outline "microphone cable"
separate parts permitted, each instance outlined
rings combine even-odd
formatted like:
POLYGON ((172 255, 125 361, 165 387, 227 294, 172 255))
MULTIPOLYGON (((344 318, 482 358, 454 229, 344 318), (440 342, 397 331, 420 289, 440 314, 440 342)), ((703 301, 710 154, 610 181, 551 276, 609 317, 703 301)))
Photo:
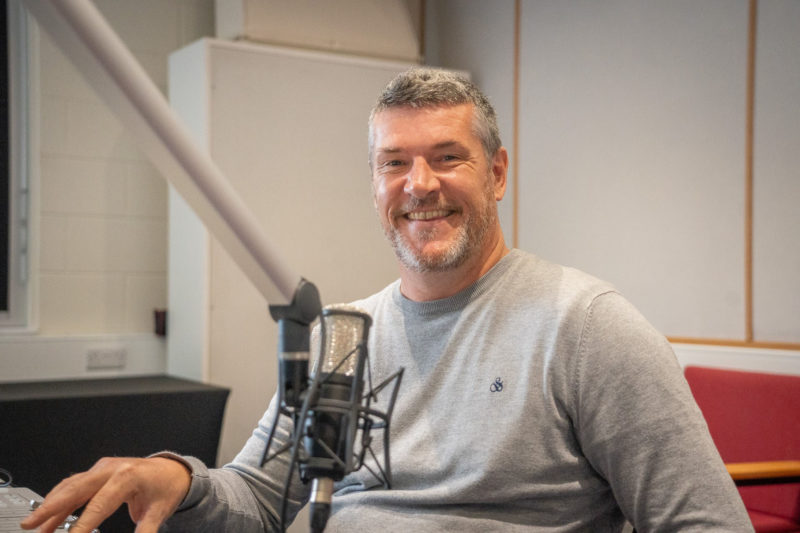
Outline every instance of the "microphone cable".
POLYGON ((3 488, 11 486, 13 481, 13 477, 11 473, 7 470, 0 468, 0 483, 0 488, 3 488))
MULTIPOLYGON (((290 495, 296 468, 303 483, 312 483, 309 499, 311 515, 310 525, 312 533, 322 533, 330 515, 334 482, 363 467, 388 490, 392 485, 389 447, 390 421, 404 369, 400 368, 377 385, 373 385, 372 367, 367 349, 367 335, 371 319, 367 313, 347 305, 325 307, 321 314, 319 353, 314 361, 314 371, 305 374, 304 380, 298 380, 299 367, 293 368, 280 362, 280 382, 272 419, 259 465, 262 469, 270 460, 288 452, 288 466, 282 489, 277 529, 282 533, 286 530, 290 495), (372 430, 383 430, 383 464, 373 447, 372 430), (276 443, 281 414, 287 416, 293 427, 287 427, 289 435, 276 443), (388 393, 388 403, 383 410, 376 409, 372 402, 380 402, 384 388, 388 393), (360 328, 349 322, 357 318, 363 320, 360 328), (366 459, 374 460, 375 465, 367 464, 366 459), (341 316, 352 317, 342 321, 341 316), (344 386, 349 392, 344 395, 344 386)), ((290 354, 296 350, 282 350, 290 354)))

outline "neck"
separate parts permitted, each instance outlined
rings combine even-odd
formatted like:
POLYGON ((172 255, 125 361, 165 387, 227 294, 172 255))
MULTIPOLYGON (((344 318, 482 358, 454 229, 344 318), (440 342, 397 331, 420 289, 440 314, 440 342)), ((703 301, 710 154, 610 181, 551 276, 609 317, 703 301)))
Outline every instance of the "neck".
POLYGON ((430 301, 449 297, 473 284, 485 274, 503 257, 511 251, 506 247, 502 233, 498 233, 492 241, 491 246, 485 246, 481 253, 469 259, 460 266, 443 272, 421 272, 413 271, 401 266, 401 293, 412 301, 430 301))

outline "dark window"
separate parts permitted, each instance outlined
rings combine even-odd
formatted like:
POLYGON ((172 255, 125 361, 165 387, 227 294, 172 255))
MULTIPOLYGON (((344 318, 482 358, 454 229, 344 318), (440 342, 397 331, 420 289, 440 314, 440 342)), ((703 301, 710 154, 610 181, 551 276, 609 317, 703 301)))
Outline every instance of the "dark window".
POLYGON ((9 174, 10 170, 9 157, 9 97, 8 48, 7 15, 4 2, 3 7, 0 11, 0 30, 2 34, 0 38, 0 89, 0 122, 2 126, 0 136, 0 311, 9 311, 9 284, 10 280, 9 271, 10 258, 9 242, 11 237, 10 232, 10 208, 9 201, 11 180, 9 174))
POLYGON ((28 25, 27 15, 19 0, 6 0, 0 8, 0 76, 0 132, 0 328, 25 328, 28 324, 28 278, 29 274, 27 260, 29 203, 27 199, 28 193, 27 159, 28 103, 29 82, 27 73, 28 59, 27 53, 28 25))

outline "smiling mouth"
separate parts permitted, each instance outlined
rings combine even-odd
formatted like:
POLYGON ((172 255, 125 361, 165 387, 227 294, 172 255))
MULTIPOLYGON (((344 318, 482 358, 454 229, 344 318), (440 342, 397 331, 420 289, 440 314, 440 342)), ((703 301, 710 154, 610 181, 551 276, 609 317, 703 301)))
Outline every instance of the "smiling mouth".
POLYGON ((406 218, 413 221, 423 221, 430 220, 438 218, 443 218, 455 212, 451 210, 429 210, 427 211, 415 211, 406 213, 406 218))

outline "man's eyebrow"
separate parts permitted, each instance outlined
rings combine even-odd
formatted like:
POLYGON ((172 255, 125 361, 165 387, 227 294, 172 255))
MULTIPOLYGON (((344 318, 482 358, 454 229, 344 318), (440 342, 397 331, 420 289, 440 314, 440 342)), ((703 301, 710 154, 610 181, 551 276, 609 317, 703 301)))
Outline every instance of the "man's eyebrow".
MULTIPOLYGON (((447 140, 435 144, 432 148, 435 150, 439 150, 443 149, 456 147, 457 148, 463 148, 466 146, 459 141, 455 140, 447 140)), ((392 154, 399 153, 405 151, 404 149, 388 146, 390 147, 380 147, 376 149, 376 154, 392 154)))
POLYGON ((439 149, 457 147, 464 147, 463 143, 456 140, 448 140, 450 141, 445 141, 438 143, 433 146, 434 149, 439 149))

